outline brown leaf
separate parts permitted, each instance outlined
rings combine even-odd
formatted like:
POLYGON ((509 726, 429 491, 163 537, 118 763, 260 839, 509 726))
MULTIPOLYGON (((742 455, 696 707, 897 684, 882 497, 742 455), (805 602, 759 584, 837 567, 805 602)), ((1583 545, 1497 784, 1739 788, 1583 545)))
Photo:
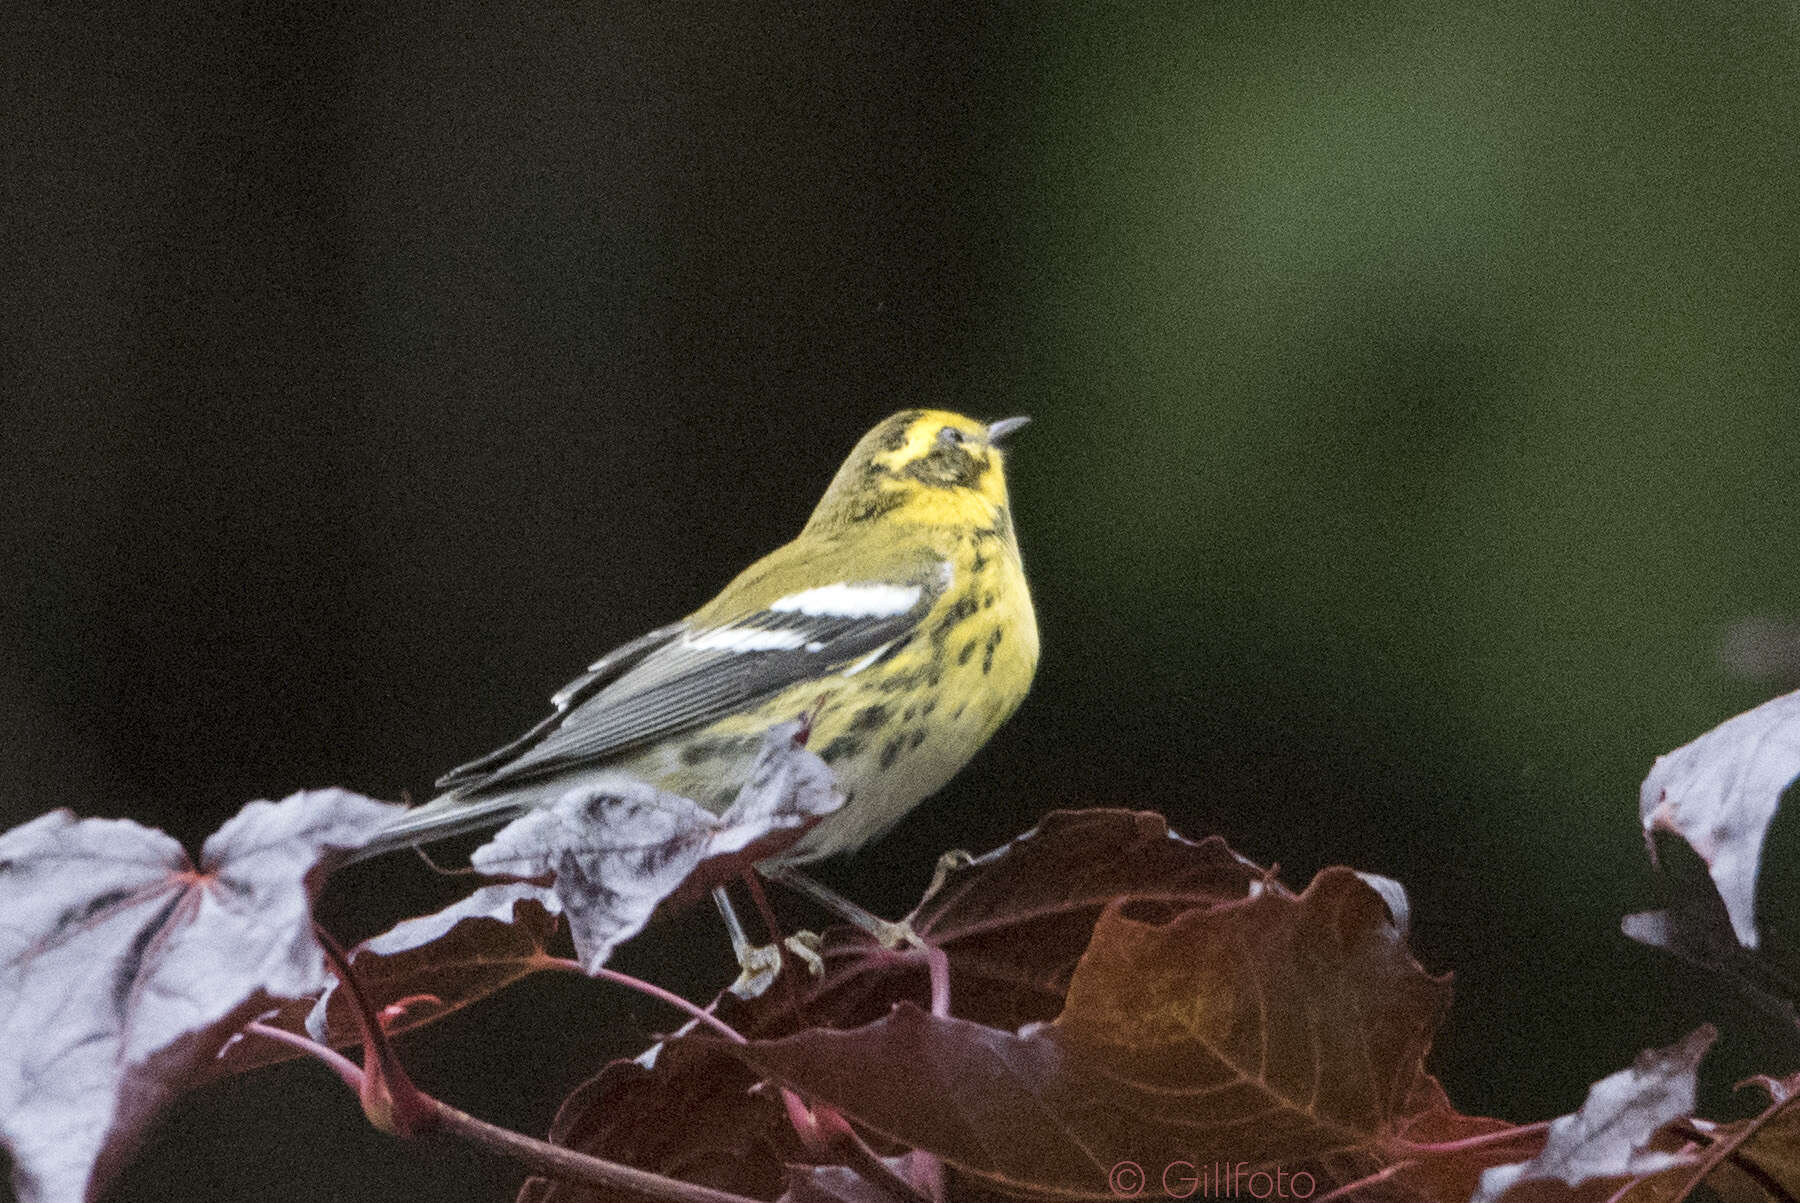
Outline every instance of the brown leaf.
MULTIPOLYGON (((1800 1110, 1790 1105, 1758 1127, 1731 1156, 1706 1178, 1706 1184, 1727 1203, 1753 1200, 1757 1203, 1781 1203, 1800 1196, 1800 1110)), ((1745 1120, 1729 1125, 1719 1125, 1710 1134, 1717 1140, 1730 1140, 1753 1121, 1745 1120)))
MULTIPOLYGON (((979 858, 953 853, 943 858, 937 879, 907 921, 913 931, 949 955, 953 1014, 1003 1028, 1053 1018, 1061 1012, 1070 977, 1088 946, 1095 923, 1106 906, 1129 899, 1133 915, 1148 919, 1246 897, 1252 887, 1271 881, 1268 872, 1233 852, 1218 836, 1194 842, 1171 832, 1162 816, 1149 812, 1099 809, 1051 812, 1034 830, 979 858)), ((772 991, 751 1003, 728 1002, 721 1016, 743 1033, 770 1037, 818 1025, 849 1028, 882 1016, 902 998, 925 1004, 929 993, 919 959, 891 952, 855 929, 833 928, 824 934, 824 977, 785 972, 772 991)))
MULTIPOLYGON (((786 1185, 786 1166, 806 1158, 775 1091, 759 1087, 756 1075, 714 1043, 677 1039, 660 1046, 653 1069, 634 1061, 616 1061, 571 1094, 562 1106, 549 1134, 553 1143, 687 1181, 761 1199, 774 1199, 786 1185)), ((606 1197, 602 1193, 571 1184, 534 1179, 522 1190, 519 1203, 585 1203, 606 1197)))
MULTIPOLYGON (((950 955, 953 1008, 958 1015, 1009 1029, 1027 1021, 1052 1019, 1061 1011, 1068 982, 1105 907, 1125 897, 1152 916, 1244 897, 1268 875, 1215 838, 1195 842, 1171 833, 1159 815, 1121 810, 1055 811, 1030 833, 977 860, 953 853, 908 923, 950 955)), ((664 1043, 652 1074, 631 1062, 617 1062, 567 1100, 557 1125, 584 1151, 667 1173, 687 1140, 717 1147, 719 1133, 738 1132, 728 1156, 742 1166, 744 1192, 771 1199, 782 1178, 782 1158, 798 1157, 791 1127, 767 1096, 748 1093, 757 1077, 710 1042, 682 1036, 664 1043), (631 1082, 630 1106, 620 1106, 614 1089, 631 1082), (752 1141, 758 1122, 769 1125, 752 1141)), ((861 931, 838 926, 823 936, 824 975, 816 979, 791 958, 769 992, 749 1002, 727 994, 716 1009, 723 1020, 745 1034, 773 1037, 813 1028, 857 1026, 888 1014, 898 1000, 928 998, 924 965, 915 955, 884 949, 861 931)))
POLYGON ((1456 1116, 1423 1066, 1424 1052, 1448 1002, 1448 982, 1426 976, 1407 951, 1380 896, 1348 870, 1325 870, 1299 899, 1270 883, 1244 897, 1194 907, 1161 924, 1132 918, 1116 903, 1105 912, 1069 986, 1066 1007, 1054 1024, 1010 1032, 958 1019, 935 1018, 908 1004, 856 1031, 811 1031, 728 1049, 757 1069, 906 1147, 926 1149, 995 1190, 1026 1196, 1114 1198, 1116 1167, 1135 1163, 1154 1179, 1171 1166, 1247 1165, 1251 1172, 1309 1173, 1315 1183, 1344 1183, 1404 1162, 1411 1165, 1382 1184, 1386 1198, 1466 1197, 1481 1166, 1508 1159, 1504 1145, 1459 1157, 1438 1156, 1431 1143, 1506 1131, 1504 1123, 1456 1116))
MULTIPOLYGON (((1723 1145, 1730 1151, 1703 1177, 1705 1190, 1722 1203, 1790 1203, 1800 1195, 1800 1110, 1773 1100, 1769 1109, 1759 1116, 1721 1125, 1697 1120, 1661 1134, 1657 1147, 1673 1150, 1679 1147, 1702 1157, 1710 1157, 1723 1145)), ((1694 1176, 1694 1170, 1686 1165, 1651 1177, 1630 1187, 1629 1203, 1673 1203, 1691 1197, 1687 1190, 1694 1176)), ((1790 1099, 1800 1080, 1790 1078, 1779 1082, 1766 1078, 1756 1080, 1778 1100, 1790 1099)))
POLYGON ((1094 925, 1105 908, 1129 899, 1133 916, 1147 920, 1170 917, 1193 908, 1240 900, 1272 879, 1267 871, 1236 854, 1217 836, 1194 842, 1171 832, 1160 814, 1122 810, 1053 811, 1032 831, 980 859, 945 870, 906 922, 921 936, 951 955, 954 999, 960 999, 959 1013, 1010 1026, 1058 1014, 1077 963, 1088 948, 1094 925))

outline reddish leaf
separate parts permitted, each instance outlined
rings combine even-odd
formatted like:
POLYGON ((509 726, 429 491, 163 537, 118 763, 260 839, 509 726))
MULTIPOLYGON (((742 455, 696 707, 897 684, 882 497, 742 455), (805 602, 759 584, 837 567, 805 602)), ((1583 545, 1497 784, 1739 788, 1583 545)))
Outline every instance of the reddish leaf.
POLYGON ((1740 944, 1719 891, 1699 855, 1674 832, 1659 829, 1649 833, 1667 903, 1666 909, 1626 915, 1621 921, 1621 930, 1629 938, 1664 951, 1725 977, 1760 1007, 1789 1024, 1796 1022, 1794 1002, 1800 995, 1791 946, 1780 940, 1763 940, 1754 949, 1740 944))
MULTIPOLYGON (((435 1021, 532 973, 555 966, 559 960, 548 951, 558 923, 537 901, 507 901, 505 916, 472 915, 450 926, 445 934, 432 942, 387 953, 373 940, 357 946, 351 953, 360 981, 389 1034, 402 1033, 435 1021)), ((263 1021, 340 1049, 361 1042, 361 1030, 347 1000, 333 988, 322 999, 288 1002, 263 1021)), ((267 1040, 241 1040, 233 1043, 215 1062, 212 1077, 241 1072, 302 1055, 295 1048, 267 1040)))
MULTIPOLYGON (((1051 812, 1034 830, 979 858, 949 853, 922 902, 905 920, 914 931, 950 957, 953 1014, 1007 1029, 1060 1014, 1070 979, 1105 906, 1129 899, 1133 915, 1151 919, 1246 897, 1269 873, 1235 853, 1217 836, 1194 842, 1171 832, 1162 816, 1150 812, 1100 809, 1051 812)), ((923 962, 916 956, 883 948, 859 930, 835 927, 824 934, 824 977, 785 972, 775 988, 750 1004, 728 999, 721 1015, 746 1035, 775 1036, 817 1025, 849 1028, 880 1017, 903 998, 924 1004, 928 994, 923 962)))
MULTIPOLYGON (((781 1197, 783 1203, 897 1203, 894 1193, 869 1181, 856 1172, 844 1166, 828 1165, 821 1166, 793 1167, 790 1172, 788 1190, 781 1197)), ((899 1166, 891 1163, 890 1167, 898 1173, 899 1166)))
POLYGON ((1195 842, 1171 832, 1160 814, 1120 810, 1051 812, 1036 829, 975 861, 945 869, 907 921, 914 931, 951 955, 953 994, 961 1015, 981 1015, 986 1023, 1018 1023, 1054 1017, 1061 1009, 1071 976, 1088 946, 1095 922, 1106 907, 1130 899, 1132 915, 1145 919, 1168 918, 1195 907, 1240 900, 1269 878, 1269 872, 1231 851, 1219 836, 1195 842))
POLYGON ((84 820, 59 810, 0 836, 0 1068, 0 1133, 14 1155, 17 1192, 23 1200, 78 1200, 98 1193, 157 1110, 201 1068, 243 1022, 278 999, 304 997, 323 989, 327 978, 310 919, 311 886, 334 850, 360 846, 400 808, 330 789, 249 804, 206 842, 198 870, 169 836, 127 821, 84 820))
POLYGON ((1611 1183, 1601 1182, 1599 1190, 1530 1193, 1534 1183, 1506 1195, 1504 1203, 1594 1203, 1623 1196, 1630 1203, 1674 1203, 1688 1199, 1715 1198, 1722 1203, 1790 1203, 1800 1195, 1800 1111, 1787 1104, 1800 1084, 1800 1077, 1778 1081, 1764 1077, 1752 1080, 1771 1096, 1770 1106, 1759 1116, 1721 1125, 1697 1119, 1665 1129, 1652 1144, 1653 1149, 1684 1153, 1693 1160, 1711 1163, 1703 1178, 1706 1191, 1695 1195, 1691 1190, 1697 1170, 1686 1165, 1657 1173, 1608 1192, 1611 1183))
MULTIPOLYGON (((806 1157, 774 1091, 758 1087, 757 1076, 715 1044, 682 1038, 658 1047, 654 1069, 634 1061, 615 1061, 569 1096, 551 1128, 550 1139, 557 1144, 695 1183, 761 1199, 775 1199, 786 1182, 786 1166, 806 1157)), ((520 1203, 584 1203, 606 1197, 592 1189, 535 1179, 519 1194, 520 1203)))
MULTIPOLYGON (((1034 831, 975 861, 965 856, 941 874, 908 922, 951 955, 952 1005, 958 1015, 1006 1027, 1059 1014, 1071 975, 1105 906, 1123 897, 1157 915, 1243 897, 1267 875, 1216 838, 1195 842, 1173 834, 1159 815, 1118 810, 1051 813, 1034 831)), ((756 1076, 711 1043, 684 1036, 664 1043, 652 1072, 632 1062, 616 1062, 566 1101, 556 1129, 581 1150, 669 1174, 688 1157, 687 1142, 697 1141, 696 1162, 728 1161, 738 1167, 738 1190, 768 1199, 783 1179, 783 1161, 798 1157, 791 1126, 769 1097, 749 1092, 756 1076)), ((821 1025, 856 1026, 889 1013, 896 1000, 927 997, 923 960, 908 952, 883 949, 863 932, 840 927, 825 932, 821 949, 826 972, 816 979, 790 957, 772 989, 753 1001, 722 997, 717 1013, 739 1031, 769 1038, 821 1025)))
MULTIPOLYGON (((1389 1170, 1382 1183, 1361 1187, 1359 1198, 1466 1199, 1483 1167, 1533 1152, 1506 1124, 1457 1115, 1421 1062, 1449 991, 1413 962, 1389 910, 1405 898, 1390 882, 1387 896, 1345 869, 1328 871, 1299 899, 1216 840, 1195 843, 1170 834, 1158 816, 1114 811, 1060 813, 995 854, 948 869, 911 918, 912 927, 950 954, 953 1019, 937 1019, 897 1001, 925 997, 922 959, 837 928, 825 934, 823 978, 789 967, 761 999, 724 999, 718 1013, 738 1030, 764 1038, 741 1050, 688 1034, 664 1043, 653 1070, 616 1065, 568 1101, 558 1127, 585 1151, 672 1173, 687 1154, 758 1168, 735 1188, 764 1199, 782 1160, 772 1147, 793 1139, 781 1111, 746 1089, 754 1077, 721 1070, 719 1057, 735 1057, 844 1111, 890 1151, 918 1148, 946 1157, 957 1199, 1027 1194, 1114 1198, 1108 1172, 1129 1158, 1175 1176, 1173 1190, 1219 1190, 1235 1166, 1237 1194, 1272 1185, 1247 1174, 1311 1172, 1314 1187, 1389 1170), (1055 1024, 1015 1024, 1062 1014, 1055 1024), (736 1134, 721 1154, 718 1133, 736 1134), (1476 1148, 1442 1147, 1475 1137, 1476 1148)), ((792 1182, 795 1193, 839 1190, 858 1197, 866 1184, 830 1174, 792 1182)))
MULTIPOLYGON (((1789 1104, 1764 1121, 1742 1120, 1733 1124, 1712 1126, 1708 1133, 1714 1141, 1743 1141, 1704 1181, 1726 1203, 1742 1201, 1758 1203, 1784 1203, 1800 1196, 1800 1110, 1789 1104)), ((1687 1175, 1670 1175, 1672 1181, 1684 1181, 1687 1175)))
POLYGON ((1326 870, 1299 899, 1271 884, 1245 898, 1192 909, 1163 924, 1140 922, 1111 907, 1098 924, 1057 1023, 1012 1033, 957 1019, 936 1019, 907 1004, 857 1031, 811 1031, 731 1049, 752 1066, 906 1147, 926 1149, 999 1191, 1021 1195, 1107 1198, 1116 1192, 1107 1175, 1126 1162, 1149 1168, 1247 1163, 1250 1172, 1311 1173, 1316 1183, 1344 1183, 1404 1162, 1411 1166, 1386 1180, 1387 1196, 1434 1199, 1468 1194, 1481 1167, 1506 1159, 1504 1145, 1450 1158, 1429 1147, 1431 1142, 1505 1132, 1504 1123, 1455 1116, 1423 1066, 1423 1054, 1448 1002, 1448 983, 1425 974, 1407 952, 1380 896, 1348 870, 1326 870))
POLYGON ((1762 1006, 1791 1023, 1800 985, 1790 946, 1779 939, 1764 939, 1754 907, 1766 834, 1784 793, 1800 773, 1800 692, 1779 697, 1734 718, 1657 760, 1640 789, 1640 814, 1653 863, 1658 865, 1668 908, 1625 916, 1620 925, 1626 936, 1694 962, 1731 980, 1762 1006))

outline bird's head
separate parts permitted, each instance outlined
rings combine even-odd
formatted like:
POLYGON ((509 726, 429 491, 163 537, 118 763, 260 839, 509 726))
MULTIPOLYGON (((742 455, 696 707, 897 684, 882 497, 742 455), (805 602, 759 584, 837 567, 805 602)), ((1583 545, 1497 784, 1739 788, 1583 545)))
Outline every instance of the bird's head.
POLYGON ((1006 513, 1008 499, 999 441, 1028 421, 1023 416, 985 423, 949 411, 913 409, 894 414, 865 435, 850 453, 813 515, 809 525, 839 526, 878 520, 932 522, 972 521, 985 524, 1006 513))

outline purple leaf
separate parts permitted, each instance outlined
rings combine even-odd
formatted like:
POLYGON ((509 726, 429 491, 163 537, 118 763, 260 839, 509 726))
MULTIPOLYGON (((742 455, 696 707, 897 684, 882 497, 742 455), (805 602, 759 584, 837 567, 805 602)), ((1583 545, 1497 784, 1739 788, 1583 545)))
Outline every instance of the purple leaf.
POLYGON ((251 803, 207 841, 197 870, 173 838, 125 820, 82 820, 58 810, 0 836, 0 1135, 15 1157, 15 1188, 26 1203, 92 1199, 124 1161, 147 1122, 246 1020, 278 998, 307 997, 327 985, 323 955, 312 934, 310 893, 332 850, 356 847, 402 809, 337 789, 251 803))
POLYGON ((673 895, 697 892, 798 840, 818 819, 843 805, 828 766, 798 742, 799 723, 786 723, 770 729, 744 788, 723 815, 715 815, 689 799, 629 780, 604 788, 578 788, 508 824, 473 854, 472 865, 485 874, 520 879, 488 887, 436 914, 404 922, 363 946, 388 955, 438 939, 460 921, 478 916, 507 919, 516 900, 537 899, 553 914, 567 915, 579 959, 590 973, 604 964, 615 947, 638 932, 660 904, 673 895))
POLYGON ((1642 1051, 1631 1066, 1593 1084, 1580 1110, 1552 1122, 1543 1150, 1529 1161, 1486 1169, 1470 1203, 1495 1203, 1517 1184, 1533 1181, 1558 1181, 1573 1188, 1591 1179, 1634 1177, 1688 1164, 1693 1158, 1646 1149, 1650 1139, 1666 1124, 1694 1113, 1697 1067, 1718 1034, 1706 1024, 1672 1047, 1642 1051))
POLYGON ((1754 900, 1763 841, 1782 794, 1800 773, 1800 691, 1782 696, 1735 717, 1657 760, 1640 788, 1640 815, 1648 840, 1657 829, 1676 833, 1689 843, 1706 863, 1740 945, 1754 950, 1758 944, 1754 900))
MULTIPOLYGON (((549 892, 528 883, 506 883, 483 887, 455 903, 429 915, 400 922, 386 932, 358 944, 349 954, 352 961, 365 952, 378 956, 391 956, 437 941, 466 920, 486 918, 509 924, 514 921, 516 904, 535 898, 554 908, 555 901, 549 892)), ((306 1032, 317 1043, 331 1045, 330 1008, 337 984, 335 980, 320 995, 305 1019, 306 1032)))
MULTIPOLYGON (((893 1185, 873 1183, 853 1169, 840 1165, 793 1165, 788 1168, 788 1188, 777 1203, 896 1203, 909 1197, 922 1199, 926 1196, 914 1190, 910 1195, 901 1194, 893 1185)), ((883 1165, 903 1184, 908 1162, 907 1155, 881 1159, 883 1165)))

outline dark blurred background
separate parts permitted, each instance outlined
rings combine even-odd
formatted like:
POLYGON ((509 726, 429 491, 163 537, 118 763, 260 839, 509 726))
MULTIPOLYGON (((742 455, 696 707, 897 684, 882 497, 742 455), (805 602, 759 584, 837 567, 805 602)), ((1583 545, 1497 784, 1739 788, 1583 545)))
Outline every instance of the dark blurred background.
MULTIPOLYGON (((1042 622, 1043 667, 1026 707, 969 770, 887 839, 823 874, 879 912, 904 913, 945 847, 991 848, 1057 805, 1155 807, 1190 836, 1217 832, 1297 885, 1332 862, 1394 875, 1411 889, 1422 962, 1456 974, 1457 999, 1431 1062, 1462 1109, 1530 1120, 1572 1109, 1590 1081, 1708 1017, 1730 1028, 1709 1081, 1795 1064, 1793 1040, 1703 979, 1621 939, 1617 917, 1656 898, 1636 823, 1636 787, 1655 756, 1786 687, 1782 655, 1734 624, 1798 617, 1799 55, 1792 14, 1780 5, 1563 3, 1139 5, 1130 15, 826 5, 252 6, 181 15, 157 5, 10 5, 0 24, 0 379, 6 588, 0 591, 0 827, 58 805, 160 825, 193 846, 245 801, 333 783, 394 799, 536 722, 551 692, 600 652, 705 601, 738 568, 792 536, 853 440, 887 412, 921 403, 1036 420, 1011 457, 1015 510, 1042 622)), ((409 1149, 373 1132, 323 1070, 292 1064, 183 1099, 115 1191, 121 1199, 500 1199, 517 1171, 459 1148, 409 1149)), ((405 1044, 424 1084, 486 1118, 541 1132, 566 1090, 673 1019, 650 1002, 584 981, 531 981, 405 1044)), ((646 932, 622 963, 700 998, 731 976, 718 925, 702 912, 646 932)), ((386 922, 428 896, 429 874, 399 857, 345 878, 330 905, 345 926, 386 922)))

